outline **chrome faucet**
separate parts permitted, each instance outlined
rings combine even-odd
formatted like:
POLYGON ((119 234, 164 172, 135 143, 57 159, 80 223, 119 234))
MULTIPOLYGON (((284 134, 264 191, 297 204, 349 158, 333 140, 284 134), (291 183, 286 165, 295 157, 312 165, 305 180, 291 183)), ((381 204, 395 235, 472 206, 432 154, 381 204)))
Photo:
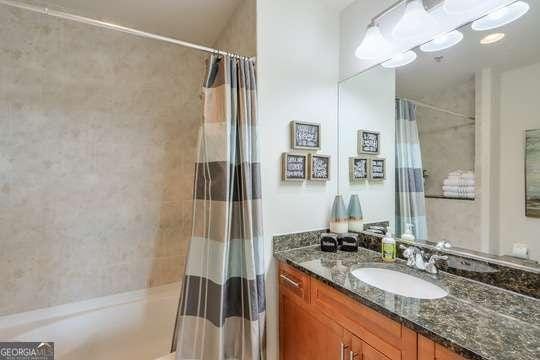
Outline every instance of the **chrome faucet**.
POLYGON ((413 246, 407 247, 403 245, 400 245, 400 248, 404 250, 403 255, 407 260, 407 266, 415 268, 427 272, 431 274, 438 274, 438 269, 436 265, 436 260, 446 260, 449 258, 446 256, 441 256, 433 254, 426 263, 424 256, 424 251, 418 248, 413 246))

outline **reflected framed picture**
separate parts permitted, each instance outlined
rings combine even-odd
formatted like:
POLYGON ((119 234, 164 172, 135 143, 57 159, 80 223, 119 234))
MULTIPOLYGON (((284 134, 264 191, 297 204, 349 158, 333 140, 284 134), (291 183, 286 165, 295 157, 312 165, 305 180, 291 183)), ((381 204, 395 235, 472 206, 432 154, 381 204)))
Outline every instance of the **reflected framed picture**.
POLYGON ((526 130, 525 135, 525 203, 526 217, 540 218, 540 129, 536 129, 534 130, 526 130))
POLYGON ((362 183, 369 179, 369 158, 365 157, 351 157, 349 160, 349 167, 350 183, 362 183))
POLYGON ((295 121, 291 121, 290 125, 291 129, 291 148, 295 150, 320 150, 321 146, 321 125, 317 123, 303 122, 295 121))
POLYGON ((382 181, 386 179, 386 160, 383 158, 371 158, 369 164, 369 180, 372 181, 382 181))
POLYGON ((357 139, 358 153, 360 155, 364 154, 373 155, 378 155, 380 152, 380 134, 379 132, 364 130, 359 130, 358 133, 358 141, 357 139))
POLYGON ((315 181, 330 181, 330 156, 317 154, 309 154, 308 157, 309 170, 308 175, 308 180, 315 181))
POLYGON ((306 179, 307 175, 307 155, 302 154, 290 153, 282 153, 282 181, 302 182, 306 179))

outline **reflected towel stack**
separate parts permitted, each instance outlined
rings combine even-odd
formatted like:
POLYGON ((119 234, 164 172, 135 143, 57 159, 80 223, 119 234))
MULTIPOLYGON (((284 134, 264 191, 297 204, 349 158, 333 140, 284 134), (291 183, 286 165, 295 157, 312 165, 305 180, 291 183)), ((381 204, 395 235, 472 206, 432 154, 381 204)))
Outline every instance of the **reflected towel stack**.
POLYGON ((466 198, 475 199, 475 174, 471 171, 455 170, 457 171, 450 172, 447 178, 444 180, 442 188, 443 194, 446 197, 451 197, 466 198))

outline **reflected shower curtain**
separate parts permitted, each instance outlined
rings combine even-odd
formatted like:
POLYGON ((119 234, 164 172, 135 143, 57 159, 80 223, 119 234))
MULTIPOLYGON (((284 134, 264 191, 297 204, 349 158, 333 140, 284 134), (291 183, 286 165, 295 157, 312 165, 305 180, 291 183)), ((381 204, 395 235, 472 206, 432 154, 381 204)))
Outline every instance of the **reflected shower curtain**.
POLYGON ((427 230, 425 200, 423 178, 423 172, 421 154, 416 117, 416 106, 412 103, 403 99, 396 99, 396 234, 399 236, 405 232, 407 224, 412 224, 414 233, 417 240, 427 240, 427 230))
POLYGON ((202 359, 207 360, 230 359, 264 359, 265 303, 259 150, 257 141, 256 78, 254 61, 213 55, 209 60, 207 77, 204 86, 204 117, 199 140, 199 157, 196 167, 194 190, 194 211, 193 228, 172 348, 176 351, 176 359, 202 359))

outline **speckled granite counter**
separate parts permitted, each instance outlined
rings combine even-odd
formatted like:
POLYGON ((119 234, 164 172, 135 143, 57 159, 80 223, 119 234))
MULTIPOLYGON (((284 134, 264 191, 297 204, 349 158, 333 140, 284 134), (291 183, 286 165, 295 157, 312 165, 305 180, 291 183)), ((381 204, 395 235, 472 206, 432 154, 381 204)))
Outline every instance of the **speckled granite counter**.
POLYGON ((317 246, 294 249, 274 252, 276 258, 320 280, 359 302, 368 306, 470 359, 540 360, 540 300, 525 296, 446 273, 441 273, 436 277, 407 267, 403 262, 399 261, 395 264, 383 264, 380 259, 380 254, 363 248, 357 253, 322 253, 317 246), (350 271, 360 267, 383 267, 408 273, 435 283, 448 291, 449 295, 445 298, 434 300, 421 300, 392 294, 366 284, 350 275, 350 271))

